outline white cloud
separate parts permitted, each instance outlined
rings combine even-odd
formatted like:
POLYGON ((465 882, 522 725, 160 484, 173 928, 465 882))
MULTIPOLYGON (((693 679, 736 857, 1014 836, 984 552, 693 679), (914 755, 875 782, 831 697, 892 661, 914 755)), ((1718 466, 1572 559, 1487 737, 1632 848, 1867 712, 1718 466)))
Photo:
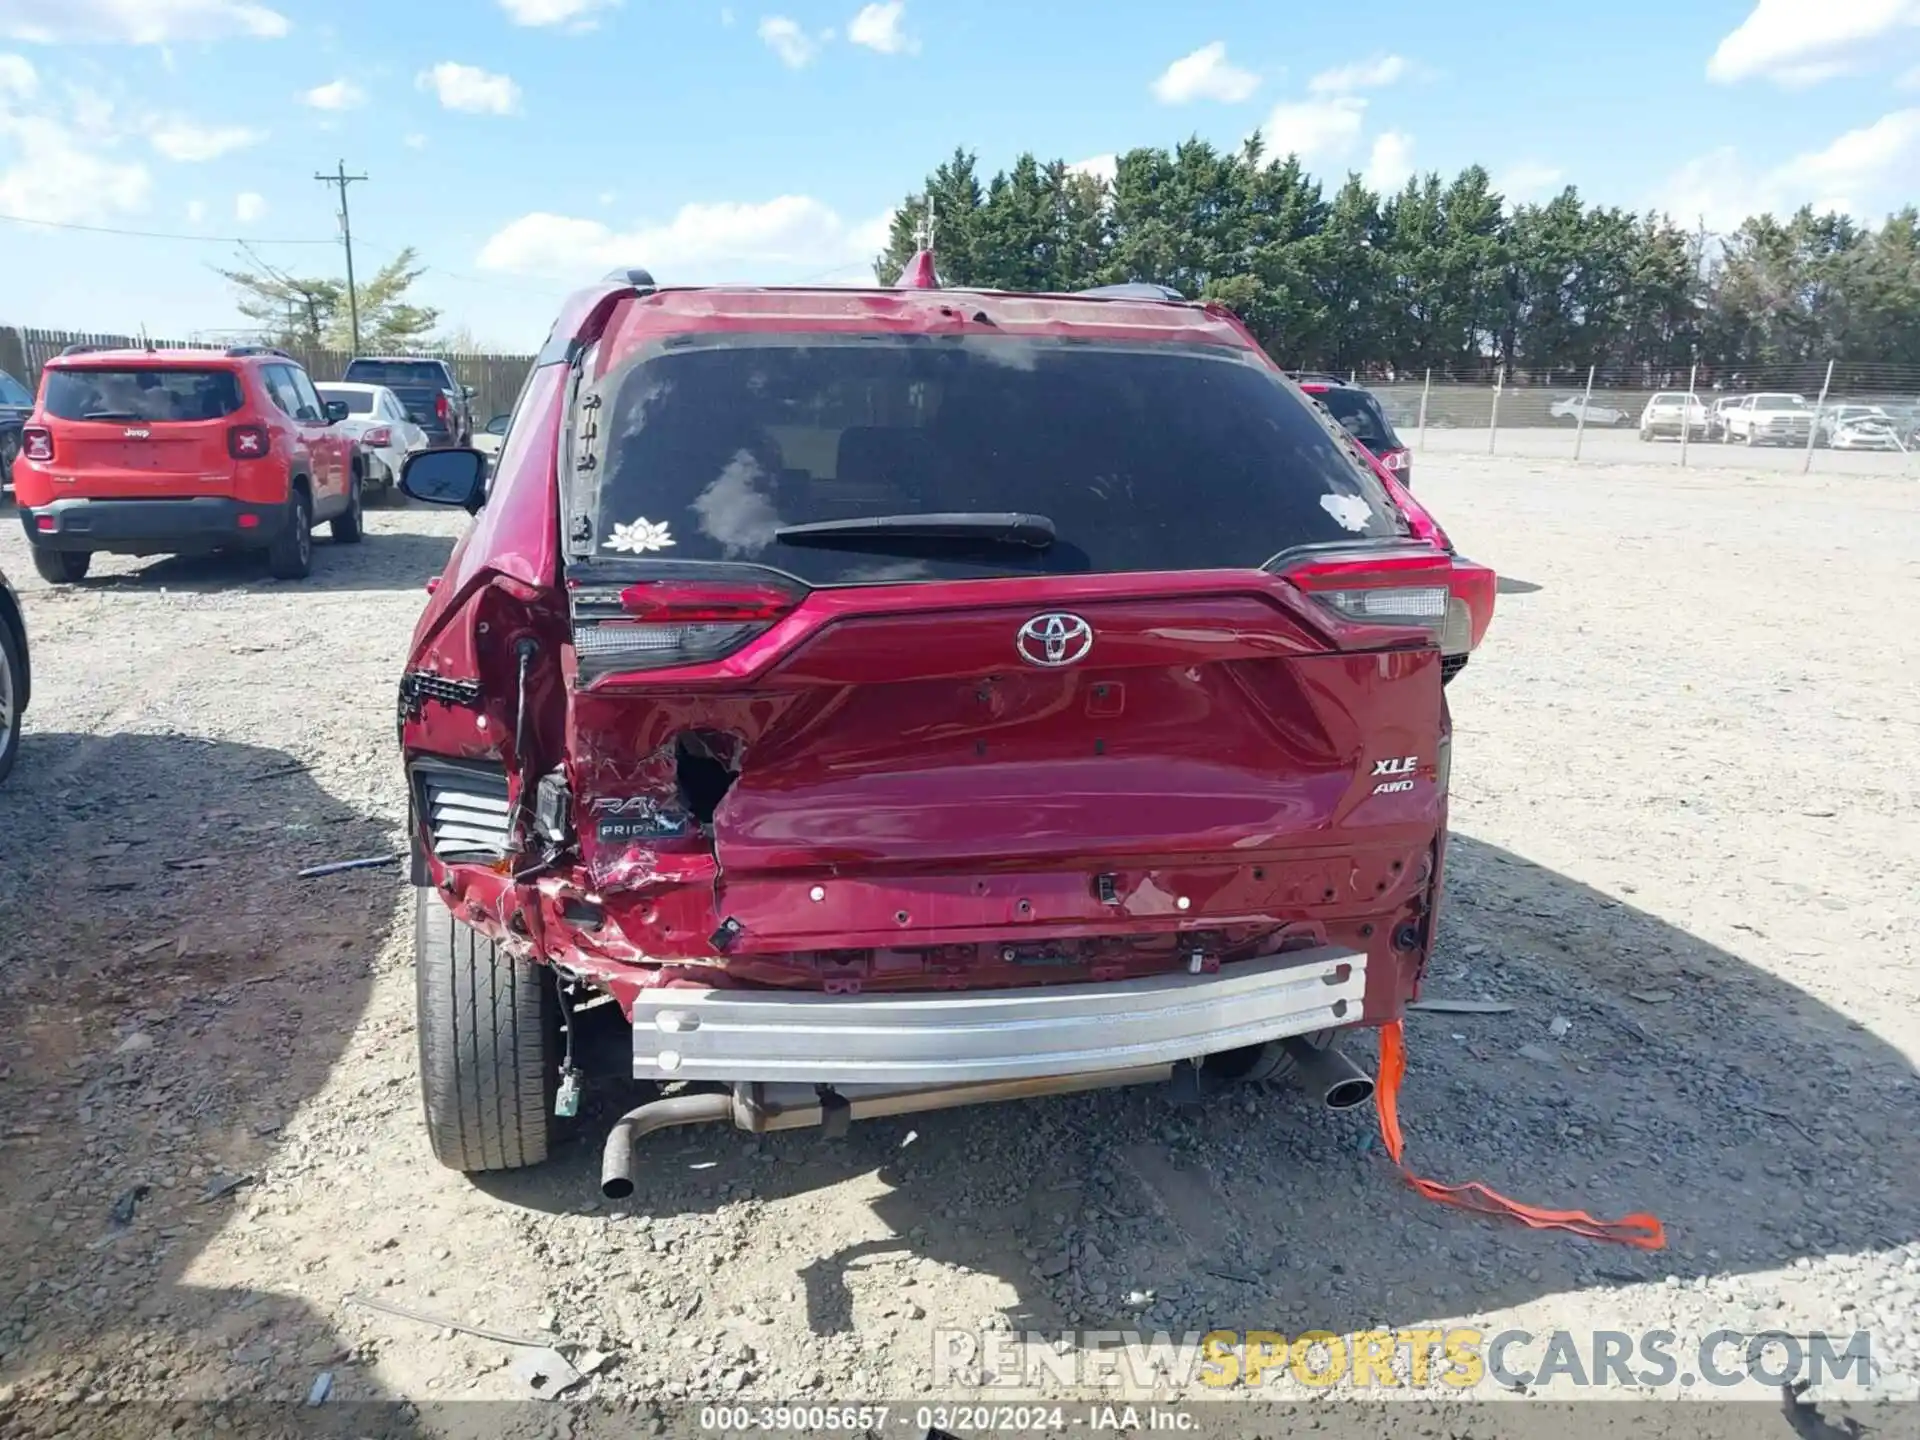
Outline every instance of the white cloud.
POLYGON ((64 108, 51 102, 41 106, 42 82, 33 64, 18 55, 0 55, 0 152, 8 157, 0 171, 0 212, 21 218, 66 223, 95 223, 146 207, 151 191, 151 176, 141 163, 120 160, 113 152, 121 138, 112 123, 112 105, 81 92, 64 108))
POLYGON ((1494 179, 1495 188, 1510 201, 1523 203, 1542 199, 1559 192, 1564 180, 1564 172, 1558 167, 1537 161, 1523 161, 1514 164, 1494 179))
POLYGON ((156 45, 237 37, 280 38, 292 28, 285 16, 252 0, 0 0, 0 38, 38 43, 117 43, 156 45))
POLYGON ((263 196, 255 192, 242 192, 236 196, 234 210, 235 218, 242 223, 254 223, 263 218, 267 211, 267 203, 263 196))
POLYGON ((1261 84, 1259 75, 1228 62, 1226 43, 1215 41, 1173 62, 1150 86, 1154 97, 1163 104, 1180 105, 1202 99, 1237 104, 1251 97, 1261 84))
POLYGON ((596 12, 617 7, 622 0, 499 0, 500 5, 515 25, 531 27, 562 25, 577 31, 594 29, 597 24, 596 12))
POLYGON ((917 54, 920 49, 920 40, 905 33, 903 26, 905 0, 884 0, 884 3, 869 3, 858 12, 848 30, 848 38, 851 42, 884 54, 917 54))
POLYGON ((207 214, 207 207, 204 201, 198 200, 189 201, 185 208, 186 217, 191 224, 200 224, 205 221, 207 214))
POLYGON ((784 16, 769 16, 762 19, 757 29, 758 37, 774 51, 784 65, 791 69, 801 69, 810 64, 817 56, 821 47, 820 41, 808 35, 796 21, 784 16))
POLYGON ((23 57, 11 54, 0 54, 0 103, 10 99, 31 99, 38 91, 38 75, 32 64, 23 57))
POLYGON ((1896 85, 1903 90, 1920 90, 1920 66, 1916 66, 1899 77, 1896 85))
POLYGON ((1091 157, 1068 166, 1069 172, 1091 176, 1112 184, 1117 177, 1117 155, 1110 153, 1091 157))
POLYGON ((1385 193, 1398 191, 1414 171, 1412 137, 1404 132, 1388 130, 1378 135, 1372 145, 1364 177, 1368 186, 1378 192, 1385 193))
POLYGON ((1338 96, 1330 98, 1281 104, 1271 112, 1261 133, 1269 153, 1280 156, 1296 153, 1302 160, 1339 159, 1349 154, 1362 129, 1367 103, 1363 97, 1338 96))
POLYGON ((403 139, 403 143, 409 148, 416 150, 424 149, 428 144, 428 137, 418 132, 408 133, 403 139))
POLYGON ((516 219, 494 234, 482 248, 476 262, 482 270, 558 276, 598 275, 617 265, 643 265, 664 280, 670 275, 675 283, 762 278, 768 270, 848 268, 871 259, 884 245, 890 217, 850 224, 832 208, 809 196, 788 194, 762 203, 723 202, 685 205, 669 220, 622 232, 596 220, 536 211, 516 219))
POLYGON ((1911 198, 1911 176, 1920 173, 1920 107, 1891 112, 1869 125, 1842 134, 1825 147, 1793 157, 1779 165, 1756 172, 1748 167, 1734 147, 1724 147, 1692 160, 1669 177, 1651 202, 1683 225, 1703 223, 1711 230, 1727 231, 1762 210, 1783 215, 1810 203, 1818 211, 1838 210, 1870 224, 1911 198))
POLYGON ((1357 90, 1380 88, 1394 84, 1410 74, 1410 65, 1402 56, 1389 54, 1330 69, 1313 76, 1308 87, 1310 92, 1319 95, 1334 95, 1347 94, 1357 90))
POLYGON ((357 108, 366 102, 366 92, 357 84, 346 77, 306 90, 301 97, 302 102, 309 107, 325 111, 336 112, 357 108))
POLYGON ((151 194, 151 176, 142 164, 117 160, 108 152, 95 149, 70 127, 50 116, 21 116, 0 112, 0 140, 13 155, 12 163, 0 173, 0 212, 25 219, 70 223, 98 223, 114 215, 143 210, 151 194))
POLYGON ((202 162, 215 159, 232 152, 262 143, 267 137, 266 132, 242 126, 202 126, 183 118, 163 121, 149 133, 150 143, 157 152, 169 159, 180 162, 202 162))
POLYGON ((1789 88, 1802 87, 1865 67, 1882 53, 1887 43, 1902 30, 1920 26, 1920 0, 1758 0, 1748 17, 1720 41, 1707 65, 1708 78, 1724 83, 1764 77, 1789 88))
POLYGON ((734 26, 736 22, 735 13, 731 7, 722 7, 719 18, 722 26, 730 28, 734 26))
POLYGON ((470 113, 513 114, 519 109, 521 89, 508 75, 491 73, 477 67, 445 61, 416 76, 416 87, 434 92, 443 108, 470 113))

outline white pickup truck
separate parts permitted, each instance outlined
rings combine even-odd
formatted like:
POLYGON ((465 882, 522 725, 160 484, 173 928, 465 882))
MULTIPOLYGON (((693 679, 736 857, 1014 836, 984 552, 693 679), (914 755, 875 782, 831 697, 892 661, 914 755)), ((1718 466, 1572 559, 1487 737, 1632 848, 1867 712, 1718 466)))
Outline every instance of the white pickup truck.
POLYGON ((1814 418, 1813 408, 1803 395, 1783 393, 1761 393, 1748 396, 1725 412, 1725 443, 1741 442, 1750 447, 1763 444, 1807 445, 1814 418))

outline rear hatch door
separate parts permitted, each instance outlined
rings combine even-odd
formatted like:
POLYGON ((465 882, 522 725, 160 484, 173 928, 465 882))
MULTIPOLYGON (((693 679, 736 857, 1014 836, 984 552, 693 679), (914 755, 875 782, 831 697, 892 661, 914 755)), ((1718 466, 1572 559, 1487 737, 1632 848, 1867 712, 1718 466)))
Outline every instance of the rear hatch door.
POLYGON ((230 418, 243 407, 239 377, 230 369, 130 364, 49 368, 43 405, 55 446, 53 473, 63 492, 95 498, 182 498, 231 495, 235 465, 227 446, 230 418))
POLYGON ((688 889, 739 923, 743 952, 862 935, 870 943, 976 938, 1014 924, 1099 930, 1123 918, 1229 922, 1293 903, 1372 901, 1411 884, 1440 824, 1439 750, 1444 722, 1434 628, 1446 606, 1445 556, 1408 546, 1404 519, 1333 427, 1253 357, 1216 347, 942 339, 735 336, 642 355, 578 396, 571 487, 575 647, 570 746, 588 868, 601 888, 688 889), (1344 621, 1375 560, 1412 567, 1365 626, 1344 621))

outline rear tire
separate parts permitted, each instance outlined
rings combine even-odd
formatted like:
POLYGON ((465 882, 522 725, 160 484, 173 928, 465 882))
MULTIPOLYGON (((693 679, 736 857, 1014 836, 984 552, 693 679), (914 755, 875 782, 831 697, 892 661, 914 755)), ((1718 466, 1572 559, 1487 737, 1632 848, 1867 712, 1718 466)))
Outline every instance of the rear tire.
POLYGON ((268 571, 274 578, 286 580, 306 578, 311 573, 312 553, 312 503, 306 491, 297 487, 288 501, 289 516, 267 550, 268 571))
POLYGON ((332 541, 339 544, 349 544, 358 543, 364 535, 363 520, 364 486, 360 468, 356 465, 351 477, 347 509, 329 523, 332 541))
POLYGON ((36 572, 46 581, 56 585, 76 583, 84 579, 90 569, 91 551, 58 551, 36 548, 31 552, 36 572))
POLYGON ((419 888, 416 921, 416 960, 420 1077, 429 1141, 434 1155, 444 1166, 467 1173, 525 1168, 545 1161, 558 1134, 553 1105, 559 1047, 559 1011, 553 982, 543 967, 515 958, 459 920, 434 890, 419 888))

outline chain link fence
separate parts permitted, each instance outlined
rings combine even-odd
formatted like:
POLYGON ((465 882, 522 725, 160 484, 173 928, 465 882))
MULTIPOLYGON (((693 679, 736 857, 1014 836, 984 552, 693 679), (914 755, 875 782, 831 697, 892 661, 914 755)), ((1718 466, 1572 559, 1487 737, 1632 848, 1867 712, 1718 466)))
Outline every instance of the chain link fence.
POLYGON ((1920 368, 1818 360, 1714 376, 1699 368, 1657 378, 1611 376, 1597 370, 1522 377, 1491 366, 1480 372, 1350 374, 1377 396, 1404 440, 1422 453, 1495 454, 1595 463, 1629 462, 1833 473, 1920 473, 1920 368))

